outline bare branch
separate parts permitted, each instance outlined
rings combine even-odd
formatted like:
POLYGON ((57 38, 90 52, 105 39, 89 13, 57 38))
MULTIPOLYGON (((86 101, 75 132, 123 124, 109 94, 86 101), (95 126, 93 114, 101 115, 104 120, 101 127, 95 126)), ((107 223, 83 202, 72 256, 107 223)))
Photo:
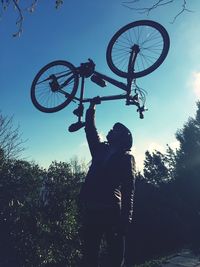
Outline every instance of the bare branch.
MULTIPOLYGON (((159 0, 157 1, 156 1, 153 5, 149 7, 137 8, 131 7, 126 5, 126 7, 128 7, 130 9, 137 11, 139 11, 139 13, 145 13, 149 14, 152 10, 158 8, 158 7, 170 4, 174 2, 174 0, 159 0)), ((123 2, 121 3, 126 3, 133 4, 140 1, 141 0, 135 0, 133 1, 127 2, 123 2)))
POLYGON ((27 8, 26 9, 27 11, 31 13, 35 11, 36 6, 38 2, 38 0, 34 0, 31 5, 27 8))
POLYGON ((7 10, 11 3, 12 4, 14 9, 17 11, 17 18, 16 20, 17 30, 13 35, 13 37, 18 37, 21 35, 23 27, 24 16, 24 12, 27 11, 31 13, 34 12, 36 6, 38 2, 38 0, 32 0, 32 3, 27 8, 23 8, 20 1, 18 0, 1 0, 1 4, 0 2, 1 8, 1 18, 3 13, 3 12, 7 11, 7 10))
POLYGON ((62 0, 56 0, 55 4, 57 5, 55 6, 57 10, 61 5, 62 5, 64 1, 62 0))
POLYGON ((1 0, 2 7, 5 11, 7 9, 10 4, 10 0, 1 0))
POLYGON ((14 8, 18 11, 18 18, 16 22, 17 27, 18 25, 18 31, 12 35, 14 36, 12 37, 19 37, 21 35, 23 27, 23 23, 24 19, 23 12, 26 11, 30 12, 31 13, 35 11, 35 8, 37 4, 38 0, 33 0, 33 1, 30 6, 29 6, 26 8, 22 10, 22 8, 19 4, 19 1, 17 0, 12 0, 13 4, 14 4, 14 8))
POLYGON ((193 12, 193 11, 186 8, 186 4, 187 4, 186 0, 184 0, 182 7, 182 8, 178 14, 176 15, 171 23, 173 24, 176 20, 178 17, 179 16, 184 12, 186 11, 187 12, 193 12))
POLYGON ((24 18, 22 12, 22 11, 16 0, 12 0, 13 4, 14 4, 14 8, 17 9, 19 17, 18 18, 16 22, 17 27, 18 25, 18 31, 12 35, 14 36, 12 37, 16 37, 21 35, 22 31, 22 27, 24 18))
MULTIPOLYGON (((14 9, 18 12, 16 22, 17 27, 17 31, 13 34, 13 37, 18 37, 21 35, 23 28, 24 16, 24 12, 28 11, 29 12, 31 13, 35 11, 36 6, 38 2, 38 0, 32 0, 32 2, 27 8, 23 7, 20 1, 21 0, 0 0, 0 8, 1 6, 0 15, 0 19, 2 16, 4 11, 5 12, 7 10, 10 4, 13 4, 14 9)), ((64 2, 64 0, 55 0, 55 8, 58 9, 64 2)))
POLYGON ((0 111, 0 151, 3 151, 4 157, 7 158, 14 158, 18 157, 25 148, 24 149, 23 144, 27 141, 23 141, 22 139, 22 135, 19 130, 20 130, 19 127, 20 126, 14 127, 13 121, 13 117, 11 117, 3 116, 0 111))
MULTIPOLYGON (((122 2, 122 5, 132 10, 136 11, 141 14, 147 13, 145 14, 150 15, 148 14, 153 10, 157 9, 157 8, 165 6, 170 4, 175 3, 175 0, 158 0, 154 2, 155 3, 148 7, 136 7, 134 6, 136 2, 138 2, 141 0, 135 0, 131 1, 126 1, 122 2)), ((181 9, 178 13, 174 18, 172 22, 170 23, 174 23, 175 21, 182 13, 187 12, 192 12, 194 11, 190 10, 186 7, 187 3, 187 1, 185 0, 183 0, 182 8, 181 9)))

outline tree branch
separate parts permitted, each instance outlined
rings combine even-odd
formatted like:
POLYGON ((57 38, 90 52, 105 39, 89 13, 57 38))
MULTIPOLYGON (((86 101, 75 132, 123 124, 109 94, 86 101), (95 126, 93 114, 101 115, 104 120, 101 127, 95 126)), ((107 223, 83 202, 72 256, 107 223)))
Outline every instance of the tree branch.
POLYGON ((14 158, 18 157, 25 148, 23 146, 26 141, 27 140, 23 141, 22 139, 22 135, 19 130, 20 130, 19 127, 20 126, 14 127, 13 121, 13 117, 7 117, 2 115, 0 111, 0 151, 3 151, 4 157, 7 158, 14 158))
MULTIPOLYGON (((17 31, 13 34, 13 37, 18 37, 21 35, 23 28, 24 16, 24 12, 27 11, 31 13, 35 11, 35 8, 38 2, 38 0, 32 0, 32 2, 28 7, 24 8, 21 3, 20 0, 0 0, 0 5, 2 9, 1 12, 0 17, 2 17, 2 13, 6 11, 11 3, 12 4, 13 4, 14 9, 17 11, 18 15, 16 22, 17 27, 17 31)), ((64 2, 64 0, 55 0, 55 8, 58 9, 64 2)))
MULTIPOLYGON (((175 2, 175 0, 159 0, 155 1, 155 3, 148 7, 134 7, 135 4, 141 0, 134 0, 132 1, 126 1, 122 2, 122 5, 132 10, 136 11, 141 14, 142 14, 146 13, 148 16, 151 11, 156 9, 157 8, 165 6, 171 4, 175 2)), ((190 10, 186 7, 187 3, 187 1, 185 0, 183 0, 182 7, 180 11, 178 13, 174 18, 171 23, 174 23, 176 20, 182 13, 187 12, 192 12, 194 11, 190 10)))
POLYGON ((184 12, 186 11, 187 12, 193 12, 193 11, 186 8, 187 3, 186 0, 184 0, 183 3, 182 8, 178 14, 176 15, 171 23, 173 24, 176 20, 178 17, 179 16, 184 12))
MULTIPOLYGON (((159 0, 151 6, 149 7, 137 8, 131 7, 126 5, 126 7, 129 7, 127 8, 137 11, 141 11, 138 13, 147 13, 149 16, 149 14, 152 10, 157 8, 158 7, 165 5, 172 4, 170 3, 174 2, 174 0, 159 0)), ((135 1, 123 2, 124 3, 129 4, 133 4, 140 1, 141 0, 133 0, 135 1)))
POLYGON ((14 36, 12 37, 16 37, 21 35, 22 31, 22 27, 24 18, 22 12, 22 11, 18 3, 18 1, 14 0, 12 0, 13 4, 14 4, 14 8, 17 9, 19 17, 18 15, 18 18, 16 22, 17 27, 18 25, 18 31, 12 35, 14 36))

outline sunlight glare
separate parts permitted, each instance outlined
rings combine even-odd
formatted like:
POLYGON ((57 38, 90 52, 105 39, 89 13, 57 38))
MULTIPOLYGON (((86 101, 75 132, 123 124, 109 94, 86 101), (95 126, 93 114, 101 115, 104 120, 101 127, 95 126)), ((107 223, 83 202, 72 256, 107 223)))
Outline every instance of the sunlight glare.
POLYGON ((165 150, 164 146, 158 143, 154 142, 153 142, 151 143, 150 143, 147 150, 152 153, 152 152, 159 151, 162 153, 166 152, 165 151, 165 150))
POLYGON ((197 97, 200 97, 200 72, 194 72, 192 76, 193 80, 192 83, 192 87, 194 92, 197 97))

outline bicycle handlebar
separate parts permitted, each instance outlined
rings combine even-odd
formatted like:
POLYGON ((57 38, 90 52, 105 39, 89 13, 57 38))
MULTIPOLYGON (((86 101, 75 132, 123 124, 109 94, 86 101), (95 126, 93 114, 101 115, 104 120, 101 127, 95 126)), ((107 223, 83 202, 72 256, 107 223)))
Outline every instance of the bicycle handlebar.
MULTIPOLYGON (((98 96, 93 98, 84 99, 83 102, 89 102, 95 104, 101 104, 101 101, 107 101, 111 100, 126 99, 127 97, 127 96, 123 94, 123 95, 108 96, 104 96, 102 97, 98 96)), ((139 116, 141 120, 142 119, 144 118, 144 114, 143 113, 149 109, 146 109, 144 105, 142 106, 141 107, 138 98, 138 94, 133 95, 135 96, 129 96, 126 103, 128 105, 136 105, 137 107, 137 112, 139 112, 139 116)))

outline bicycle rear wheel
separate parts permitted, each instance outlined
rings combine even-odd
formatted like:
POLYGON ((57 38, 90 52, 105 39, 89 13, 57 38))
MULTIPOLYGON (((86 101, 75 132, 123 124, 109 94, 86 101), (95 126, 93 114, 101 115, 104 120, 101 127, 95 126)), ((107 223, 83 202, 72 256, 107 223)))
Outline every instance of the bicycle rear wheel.
POLYGON ((34 79, 32 83, 31 90, 31 99, 33 103, 36 108, 43 112, 49 113, 56 112, 62 109, 68 105, 73 99, 75 95, 78 88, 79 77, 74 66, 70 63, 66 61, 58 60, 59 61, 54 61, 48 64, 41 69, 37 74, 34 79))
POLYGON ((140 51, 137 55, 133 71, 133 77, 138 78, 146 75, 152 72, 162 64, 168 53, 169 49, 170 41, 169 36, 167 32, 163 26, 156 22, 149 20, 142 20, 133 22, 123 27, 118 31, 115 34, 110 41, 107 48, 106 57, 108 65, 113 72, 119 76, 127 78, 131 74, 128 71, 128 67, 131 50, 134 44, 139 46, 140 51))

